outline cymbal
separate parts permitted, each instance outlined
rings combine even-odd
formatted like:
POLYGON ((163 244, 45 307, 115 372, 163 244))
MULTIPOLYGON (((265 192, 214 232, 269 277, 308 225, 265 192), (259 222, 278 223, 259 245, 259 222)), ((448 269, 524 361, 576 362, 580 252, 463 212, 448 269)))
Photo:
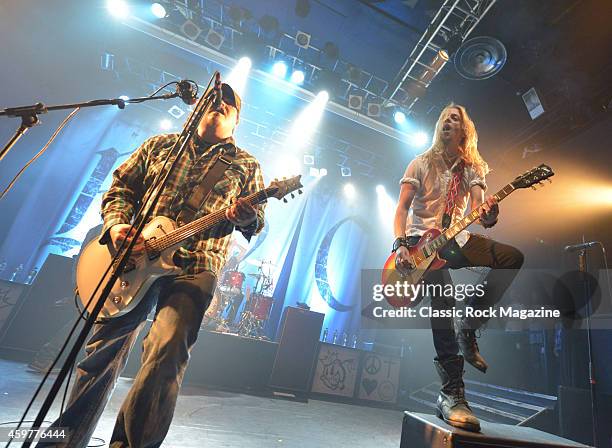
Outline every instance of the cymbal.
POLYGON ((271 267, 278 267, 270 261, 268 260, 248 259, 243 261, 247 263, 258 267, 268 266, 271 267))

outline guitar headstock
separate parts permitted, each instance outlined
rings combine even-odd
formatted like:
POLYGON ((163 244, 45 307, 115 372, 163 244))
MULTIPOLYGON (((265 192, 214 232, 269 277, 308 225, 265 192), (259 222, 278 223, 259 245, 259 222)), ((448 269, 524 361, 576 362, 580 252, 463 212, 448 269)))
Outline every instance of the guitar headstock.
POLYGON ((513 181, 511 183, 514 188, 528 188, 533 186, 536 184, 541 184, 542 181, 547 179, 553 176, 554 174, 553 170, 545 164, 542 164, 537 167, 533 168, 530 170, 519 176, 513 181))
MULTIPOLYGON (((292 193, 297 190, 300 195, 302 193, 301 189, 303 186, 301 183, 301 174, 288 179, 279 180, 275 179, 266 190, 268 194, 268 197, 274 197, 278 199, 283 199, 287 195, 291 193, 291 198, 296 196, 292 193)), ((287 201, 285 198, 284 200, 286 203, 287 201)))

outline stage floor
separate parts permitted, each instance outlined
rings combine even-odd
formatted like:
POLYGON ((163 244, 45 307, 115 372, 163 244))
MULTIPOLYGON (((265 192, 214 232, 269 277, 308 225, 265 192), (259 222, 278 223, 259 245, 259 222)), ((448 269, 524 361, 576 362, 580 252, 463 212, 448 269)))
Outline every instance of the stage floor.
MULTIPOLYGON (((397 448, 400 441, 403 412, 315 400, 304 403, 187 386, 182 389, 179 397, 172 426, 163 446, 180 448, 201 447, 231 447, 250 448, 291 447, 308 448, 334 446, 397 448)), ((19 420, 26 405, 42 377, 27 371, 25 364, 0 359, 0 422, 19 420)), ((105 441, 107 447, 119 407, 131 384, 131 379, 121 378, 94 434, 105 441)), ((49 415, 49 419, 56 417, 60 400, 49 415)), ((92 441, 91 446, 101 445, 96 441, 92 441)), ((34 419, 36 413, 32 412, 29 418, 34 419)))

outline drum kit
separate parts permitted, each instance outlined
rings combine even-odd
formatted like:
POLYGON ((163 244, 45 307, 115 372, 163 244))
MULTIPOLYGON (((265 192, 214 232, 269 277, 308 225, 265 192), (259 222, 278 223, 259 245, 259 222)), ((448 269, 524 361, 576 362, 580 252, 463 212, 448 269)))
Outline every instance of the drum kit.
POLYGON ((270 316, 273 302, 271 295, 273 288, 272 272, 275 267, 271 262, 264 260, 246 260, 245 262, 257 267, 257 272, 246 274, 238 270, 238 264, 232 269, 222 270, 221 279, 209 308, 206 313, 206 327, 215 331, 236 334, 246 337, 262 339, 267 339, 263 334, 263 329, 270 316), (241 306, 245 295, 247 299, 237 324, 235 326, 236 315, 241 306), (253 289, 244 286, 247 277, 253 278, 255 282, 253 289))

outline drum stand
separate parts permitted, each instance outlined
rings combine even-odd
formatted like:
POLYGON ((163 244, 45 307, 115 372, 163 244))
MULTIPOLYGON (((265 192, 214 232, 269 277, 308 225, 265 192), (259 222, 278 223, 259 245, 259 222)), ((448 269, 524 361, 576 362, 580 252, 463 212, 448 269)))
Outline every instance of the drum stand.
POLYGON ((241 319, 238 325, 237 330, 240 336, 253 338, 260 339, 268 339, 263 333, 263 327, 266 320, 261 320, 256 318, 252 312, 248 311, 242 313, 241 319))

